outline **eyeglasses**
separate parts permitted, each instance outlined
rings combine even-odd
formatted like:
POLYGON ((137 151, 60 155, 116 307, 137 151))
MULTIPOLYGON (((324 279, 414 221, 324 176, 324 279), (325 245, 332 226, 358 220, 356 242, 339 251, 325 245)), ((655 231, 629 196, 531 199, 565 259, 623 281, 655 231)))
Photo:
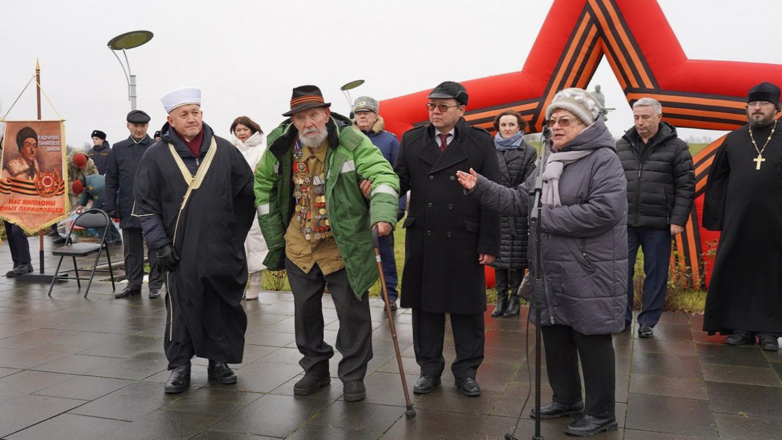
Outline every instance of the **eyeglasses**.
POLYGON ((760 107, 771 106, 775 105, 771 102, 767 101, 752 101, 754 102, 749 102, 747 105, 748 108, 755 107, 760 107))
POLYGON ((552 128, 558 123, 560 127, 568 127, 574 120, 573 118, 565 117, 560 117, 562 118, 555 119, 551 119, 547 121, 546 120, 546 125, 551 128, 552 128))
POLYGON ((426 106, 428 110, 428 111, 432 112, 436 109, 438 109, 441 113, 445 113, 446 112, 451 108, 455 107, 459 107, 459 104, 451 105, 441 104, 427 103, 426 106))

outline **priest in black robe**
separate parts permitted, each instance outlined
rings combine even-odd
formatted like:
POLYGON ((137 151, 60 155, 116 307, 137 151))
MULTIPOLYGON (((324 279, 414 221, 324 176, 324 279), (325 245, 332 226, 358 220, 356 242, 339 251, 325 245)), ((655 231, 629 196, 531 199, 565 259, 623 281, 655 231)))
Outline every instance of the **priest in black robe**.
POLYGON ((244 242, 254 219, 253 173, 246 161, 231 143, 214 135, 212 129, 202 121, 200 90, 193 88, 175 89, 163 96, 162 101, 168 115, 167 122, 162 131, 162 140, 149 147, 139 164, 134 187, 135 204, 133 215, 139 218, 148 245, 155 249, 161 267, 165 272, 167 317, 164 346, 171 374, 166 384, 166 393, 179 393, 189 387, 191 360, 194 356, 209 359, 208 378, 224 384, 237 383, 236 375, 226 364, 242 362, 247 320, 241 301, 248 275, 244 247, 244 242))
POLYGON ((725 343, 732 345, 754 344, 757 337, 763 350, 775 351, 779 349, 777 338, 782 334, 782 237, 778 230, 782 222, 782 128, 777 116, 780 109, 780 88, 765 82, 751 88, 748 97, 747 113, 749 124, 729 133, 717 152, 710 171, 706 188, 702 226, 710 230, 722 231, 707 296, 703 329, 710 333, 730 334, 725 343))

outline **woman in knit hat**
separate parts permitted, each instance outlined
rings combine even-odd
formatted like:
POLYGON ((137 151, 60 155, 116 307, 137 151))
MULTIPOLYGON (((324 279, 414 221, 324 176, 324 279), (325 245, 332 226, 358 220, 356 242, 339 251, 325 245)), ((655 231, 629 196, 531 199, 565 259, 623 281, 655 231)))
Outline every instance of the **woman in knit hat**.
MULTIPOLYGON (((565 429, 569 435, 584 436, 617 429, 615 414, 615 365, 612 336, 624 329, 624 310, 626 306, 627 260, 626 218, 627 214, 626 183, 622 166, 615 152, 614 139, 599 116, 600 105, 586 90, 572 88, 558 92, 546 112, 546 124, 552 129, 551 150, 543 170, 541 229, 543 242, 541 246, 543 275, 545 286, 541 309, 543 319, 540 323, 545 345, 547 372, 553 392, 553 402, 541 408, 540 418, 576 417, 565 429), (583 371, 586 393, 582 401, 579 360, 583 371)), ((517 188, 507 188, 492 182, 470 170, 472 174, 458 173, 459 182, 481 203, 506 215, 525 215, 534 200, 529 194, 537 172, 517 188)), ((537 242, 532 233, 528 253, 530 267, 534 278, 537 242)), ((533 323, 535 315, 531 309, 529 315, 533 323)))

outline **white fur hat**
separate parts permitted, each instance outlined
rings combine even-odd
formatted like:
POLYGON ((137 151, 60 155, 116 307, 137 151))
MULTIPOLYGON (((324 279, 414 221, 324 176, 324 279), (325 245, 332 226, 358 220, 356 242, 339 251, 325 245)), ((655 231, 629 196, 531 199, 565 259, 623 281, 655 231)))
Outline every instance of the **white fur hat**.
POLYGON ((600 105, 591 93, 585 90, 577 88, 568 88, 557 93, 554 97, 545 114, 546 120, 550 119, 552 113, 558 109, 563 109, 572 113, 581 120, 587 126, 592 124, 598 117, 600 113, 600 105))
POLYGON ((177 108, 184 105, 194 104, 201 105, 201 90, 195 87, 182 87, 170 91, 166 93, 161 97, 161 101, 167 113, 168 113, 177 108))

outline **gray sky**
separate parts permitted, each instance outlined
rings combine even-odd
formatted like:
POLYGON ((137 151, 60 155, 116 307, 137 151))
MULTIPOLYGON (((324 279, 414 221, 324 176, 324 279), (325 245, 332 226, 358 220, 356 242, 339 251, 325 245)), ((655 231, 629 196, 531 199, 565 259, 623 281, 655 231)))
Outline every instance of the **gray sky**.
MULTIPOLYGON (((78 147, 88 141, 93 128, 106 131, 112 144, 129 136, 124 121, 129 108, 126 81, 119 64, 105 44, 114 36, 131 30, 148 29, 156 35, 147 45, 128 51, 133 73, 138 77, 138 107, 151 114, 150 134, 166 121, 159 97, 169 89, 192 84, 202 88, 204 119, 220 136, 229 137, 228 129, 234 117, 245 114, 258 121, 267 133, 284 118, 280 114, 288 109, 291 89, 300 84, 318 84, 335 111, 348 114, 348 104, 338 87, 352 79, 363 78, 367 83, 352 92, 353 99, 364 93, 382 100, 430 88, 444 80, 462 81, 521 70, 551 5, 552 0, 224 0, 219 2, 199 0, 134 1, 79 0, 2 0, 2 24, 0 28, 0 101, 5 113, 33 74, 37 57, 42 66, 42 85, 66 123, 67 143, 78 147), (435 57, 444 57, 445 61, 434 63, 435 57)), ((782 51, 774 31, 782 14, 781 1, 660 0, 661 7, 689 58, 782 64, 782 51)), ((609 115, 609 127, 616 137, 632 125, 632 113, 610 68, 604 59, 590 85, 601 84, 609 107, 619 107, 609 115)), ((35 119, 35 94, 31 85, 7 119, 35 119)), ((721 132, 682 129, 679 136, 720 136, 721 132)), ((44 100, 44 119, 57 117, 44 100)))

